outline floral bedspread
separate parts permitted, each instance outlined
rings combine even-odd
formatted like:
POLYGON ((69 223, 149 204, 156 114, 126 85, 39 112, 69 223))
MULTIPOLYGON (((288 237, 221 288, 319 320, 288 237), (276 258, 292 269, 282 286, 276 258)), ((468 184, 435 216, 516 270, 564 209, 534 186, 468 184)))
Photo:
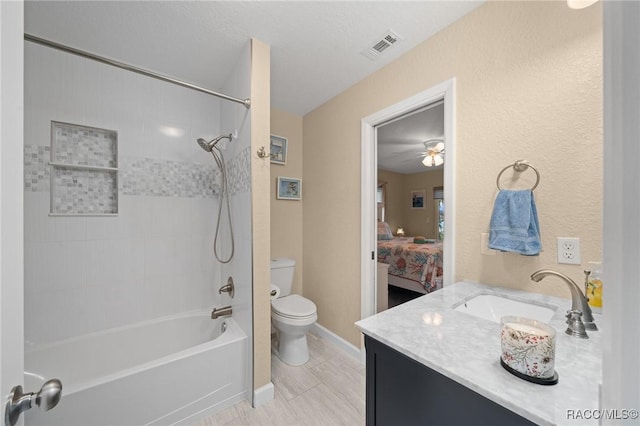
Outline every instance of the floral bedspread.
POLYGON ((417 282, 424 286, 426 291, 430 292, 436 289, 436 277, 442 276, 442 242, 422 244, 417 244, 413 243, 413 237, 396 237, 391 240, 378 240, 378 262, 386 263, 390 265, 388 271, 389 274, 417 282))

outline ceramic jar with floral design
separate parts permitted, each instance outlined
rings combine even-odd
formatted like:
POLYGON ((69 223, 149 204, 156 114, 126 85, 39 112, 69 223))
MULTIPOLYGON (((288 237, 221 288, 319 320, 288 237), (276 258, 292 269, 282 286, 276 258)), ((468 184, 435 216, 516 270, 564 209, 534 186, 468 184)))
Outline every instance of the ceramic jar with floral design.
POLYGON ((554 366, 556 339, 556 330, 543 322, 527 318, 512 316, 501 317, 501 357, 503 362, 516 371, 531 377, 543 379, 551 378, 554 374, 554 366))

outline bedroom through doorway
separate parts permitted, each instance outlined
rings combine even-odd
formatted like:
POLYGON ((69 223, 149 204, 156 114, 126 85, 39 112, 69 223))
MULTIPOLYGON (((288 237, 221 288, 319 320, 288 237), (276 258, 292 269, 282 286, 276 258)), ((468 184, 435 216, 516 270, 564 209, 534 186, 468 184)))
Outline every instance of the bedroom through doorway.
POLYGON ((377 274, 377 294, 376 313, 442 288, 443 280, 444 196, 444 166, 446 159, 446 149, 444 127, 444 100, 439 100, 375 126, 377 158, 376 216, 377 274))
MULTIPOLYGON (((442 287, 454 284, 455 275, 456 193, 455 188, 456 164, 455 160, 456 150, 456 79, 453 77, 386 107, 361 119, 361 303, 361 318, 366 318, 388 307, 388 301, 380 300, 388 296, 388 283, 383 282, 389 278, 388 271, 378 271, 388 265, 377 260, 377 204, 376 199, 378 183, 378 129, 435 105, 442 101, 444 112, 444 138, 446 161, 444 161, 443 192, 443 202, 442 263, 442 287), (384 305, 378 308, 377 304, 384 305)), ((406 195, 411 207, 420 207, 422 202, 426 211, 427 191, 426 187, 409 189, 424 189, 424 196, 419 192, 406 195)), ((419 163, 423 160, 422 153, 440 150, 437 142, 426 147, 420 140, 424 148, 417 154, 419 163)), ((390 218, 388 209, 391 205, 387 199, 385 203, 385 219, 390 218)), ((392 230, 390 224, 388 234, 397 234, 398 229, 392 230)), ((406 237, 408 230, 403 228, 406 237)), ((434 163, 440 161, 432 158, 434 163)))

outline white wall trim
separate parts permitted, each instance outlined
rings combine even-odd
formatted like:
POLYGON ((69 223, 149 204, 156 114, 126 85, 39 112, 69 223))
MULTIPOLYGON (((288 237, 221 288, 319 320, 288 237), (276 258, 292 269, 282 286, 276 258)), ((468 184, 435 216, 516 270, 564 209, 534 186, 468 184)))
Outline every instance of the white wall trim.
POLYGON ((360 349, 350 343, 344 339, 316 322, 311 329, 311 333, 312 332, 325 339, 341 350, 346 354, 352 357, 362 363, 361 353, 360 349))
POLYGON ((274 394, 275 390, 272 382, 267 383, 269 384, 264 385, 257 389, 253 393, 253 407, 256 408, 274 399, 274 394))
MULTIPOLYGON (((604 6, 603 28, 604 70, 604 138, 603 257, 603 276, 605 285, 603 295, 603 373, 599 408, 612 410, 629 409, 640 409, 640 367, 637 362, 640 357, 640 335, 638 307, 640 303, 640 233, 637 228, 640 217, 640 176, 637 171, 640 160, 640 125, 637 120, 640 113, 640 82, 637 77, 640 72, 640 29, 637 24, 640 19, 640 3, 632 1, 605 1, 604 6)), ((603 419, 601 424, 637 424, 637 419, 622 421, 603 419)))
MULTIPOLYGON (((24 145, 24 5, 22 1, 0 1, 0 96, 0 293, 0 384, 2 395, 6 395, 14 386, 24 384, 24 252, 23 211, 24 145)), ((4 418, 4 400, 0 412, 4 418)))
POLYGON ((455 96, 456 81, 454 77, 362 119, 361 124, 361 271, 361 319, 375 314, 376 304, 376 269, 375 190, 377 179, 377 146, 375 126, 444 98, 444 132, 446 144, 446 157, 444 169, 444 190, 446 203, 445 214, 445 229, 443 262, 444 276, 443 285, 447 286, 455 282, 455 216, 456 208, 455 185, 455 167, 456 117, 455 96))

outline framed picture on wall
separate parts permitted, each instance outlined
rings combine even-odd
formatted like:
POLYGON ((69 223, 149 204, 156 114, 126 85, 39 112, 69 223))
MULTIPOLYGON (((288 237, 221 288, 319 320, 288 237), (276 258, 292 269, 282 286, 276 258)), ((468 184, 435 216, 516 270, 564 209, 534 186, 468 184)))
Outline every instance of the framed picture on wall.
POLYGON ((411 202, 411 208, 414 209, 423 209, 425 208, 426 198, 426 190, 411 190, 410 194, 411 202))
POLYGON ((270 135, 270 159, 271 163, 284 165, 286 164, 288 140, 282 136, 270 135))
POLYGON ((292 200, 301 200, 301 185, 302 187, 301 179, 285 177, 277 177, 277 199, 292 200))

